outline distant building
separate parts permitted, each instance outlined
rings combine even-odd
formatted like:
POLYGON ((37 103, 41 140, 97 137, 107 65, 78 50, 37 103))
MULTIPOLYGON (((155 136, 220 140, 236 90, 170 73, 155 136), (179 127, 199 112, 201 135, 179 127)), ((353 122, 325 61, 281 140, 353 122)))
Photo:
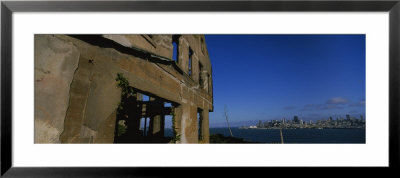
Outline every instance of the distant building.
POLYGON ((262 122, 263 121, 259 120, 257 127, 261 128, 262 126, 262 122))
POLYGON ((348 120, 350 120, 350 115, 348 113, 346 116, 347 121, 348 120))
POLYGON ((297 124, 299 123, 299 121, 298 116, 294 116, 293 122, 297 124))

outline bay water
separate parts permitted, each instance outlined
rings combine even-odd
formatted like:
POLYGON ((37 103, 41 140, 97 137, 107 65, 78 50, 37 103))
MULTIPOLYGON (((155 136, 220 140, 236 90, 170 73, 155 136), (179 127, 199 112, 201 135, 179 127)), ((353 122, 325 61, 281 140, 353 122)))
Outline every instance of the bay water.
MULTIPOLYGON (((366 134, 365 129, 282 129, 282 132, 284 143, 293 143, 291 144, 299 143, 304 144, 311 143, 319 143, 317 144, 326 143, 356 143, 358 144, 366 142, 366 134)), ((247 141, 265 143, 281 143, 280 130, 278 129, 241 129, 237 128, 231 128, 233 136, 238 138, 242 138, 247 141)), ((229 128, 210 128, 210 135, 219 133, 225 136, 230 136, 229 128)), ((166 127, 165 132, 165 136, 172 136, 172 130, 166 127)))

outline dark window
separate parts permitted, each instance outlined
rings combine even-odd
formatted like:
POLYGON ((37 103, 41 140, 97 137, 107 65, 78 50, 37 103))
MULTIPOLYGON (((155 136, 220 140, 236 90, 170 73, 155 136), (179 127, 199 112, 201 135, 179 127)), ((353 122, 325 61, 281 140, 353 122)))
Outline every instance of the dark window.
POLYGON ((179 56, 179 36, 177 35, 173 35, 172 38, 173 52, 172 59, 177 62, 178 62, 179 56))
POLYGON ((198 121, 198 139, 199 141, 203 140, 203 118, 202 111, 199 107, 197 115, 198 121))
POLYGON ((191 76, 192 76, 192 60, 193 52, 191 48, 189 48, 189 53, 188 68, 188 75, 191 76))

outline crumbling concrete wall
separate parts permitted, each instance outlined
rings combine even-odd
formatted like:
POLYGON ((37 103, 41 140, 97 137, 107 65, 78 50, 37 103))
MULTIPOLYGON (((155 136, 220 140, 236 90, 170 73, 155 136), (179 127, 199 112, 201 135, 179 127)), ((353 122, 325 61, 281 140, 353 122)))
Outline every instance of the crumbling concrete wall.
POLYGON ((208 112, 213 110, 211 66, 203 35, 179 35, 179 62, 170 61, 173 54, 172 35, 102 35, 95 40, 65 35, 35 35, 35 143, 113 143, 117 108, 121 98, 121 89, 117 87, 115 79, 118 73, 122 73, 127 79, 132 87, 172 102, 177 103, 176 114, 176 122, 181 139, 180 143, 208 143, 208 112), (197 114, 198 108, 203 111, 203 140, 198 141, 198 126, 197 114), (192 59, 192 76, 188 74, 189 47, 193 52, 192 59), (199 72, 199 65, 203 67, 199 72))
POLYGON ((70 42, 58 39, 51 35, 47 35, 43 36, 35 36, 34 49, 35 47, 34 76, 34 105, 35 109, 34 113, 35 121, 34 123, 35 135, 34 139, 36 143, 59 143, 60 139, 59 138, 64 129, 64 122, 67 110, 69 106, 70 90, 70 86, 72 82, 74 74, 78 66, 80 54, 79 50, 70 42))

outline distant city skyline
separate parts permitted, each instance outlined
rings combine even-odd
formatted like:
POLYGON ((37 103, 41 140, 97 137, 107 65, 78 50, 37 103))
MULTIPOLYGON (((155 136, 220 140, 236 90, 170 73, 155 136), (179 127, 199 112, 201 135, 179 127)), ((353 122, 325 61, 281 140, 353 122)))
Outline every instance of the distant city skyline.
POLYGON ((256 124, 257 121, 278 120, 285 118, 291 121, 295 115, 305 121, 340 117, 345 118, 347 114, 353 117, 365 116, 365 35, 205 35, 207 47, 212 65, 213 81, 214 112, 210 112, 210 127, 223 127, 226 121, 223 115, 225 104, 228 109, 229 121, 233 127, 241 126, 250 123, 256 124))

